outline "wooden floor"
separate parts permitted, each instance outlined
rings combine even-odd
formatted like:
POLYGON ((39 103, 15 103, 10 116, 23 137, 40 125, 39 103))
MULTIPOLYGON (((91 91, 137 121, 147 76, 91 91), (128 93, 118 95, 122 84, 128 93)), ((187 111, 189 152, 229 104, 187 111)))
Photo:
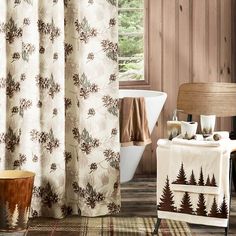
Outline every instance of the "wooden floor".
MULTIPOLYGON (((120 215, 125 216, 131 216, 129 215, 138 216, 156 216, 156 178, 144 178, 136 177, 130 182, 122 184, 121 192, 122 196, 122 204, 121 211, 120 215)), ((206 226, 200 225, 190 225, 191 231, 194 235, 201 235, 205 236, 210 235, 218 236, 219 235, 224 235, 224 228, 206 226)), ((229 235, 236 235, 236 195, 234 192, 231 204, 230 221, 230 226, 229 235)))

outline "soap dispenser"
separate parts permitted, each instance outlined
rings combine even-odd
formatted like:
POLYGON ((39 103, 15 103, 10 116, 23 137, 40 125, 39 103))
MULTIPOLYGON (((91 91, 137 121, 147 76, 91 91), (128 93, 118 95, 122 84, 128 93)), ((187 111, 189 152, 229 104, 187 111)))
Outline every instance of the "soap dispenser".
POLYGON ((167 131, 168 139, 171 140, 175 137, 179 135, 181 132, 181 123, 182 122, 178 121, 177 113, 178 111, 176 108, 173 112, 172 120, 167 121, 167 131))

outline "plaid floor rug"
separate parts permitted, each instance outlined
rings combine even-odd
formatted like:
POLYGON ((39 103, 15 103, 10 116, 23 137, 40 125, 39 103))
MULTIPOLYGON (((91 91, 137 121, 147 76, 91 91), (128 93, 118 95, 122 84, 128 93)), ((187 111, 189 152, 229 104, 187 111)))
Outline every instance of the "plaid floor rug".
MULTIPOLYGON (((38 218, 31 221, 29 228, 25 235, 28 236, 42 236, 46 235, 59 236, 113 236, 119 235, 124 236, 135 236, 150 235, 153 231, 156 220, 156 218, 152 217, 106 217, 91 218, 81 217, 69 217, 61 220, 43 219, 38 218)), ((162 220, 158 235, 169 236, 180 235, 178 236, 187 235, 192 235, 190 229, 186 223, 182 222, 173 221, 167 220, 162 220)))

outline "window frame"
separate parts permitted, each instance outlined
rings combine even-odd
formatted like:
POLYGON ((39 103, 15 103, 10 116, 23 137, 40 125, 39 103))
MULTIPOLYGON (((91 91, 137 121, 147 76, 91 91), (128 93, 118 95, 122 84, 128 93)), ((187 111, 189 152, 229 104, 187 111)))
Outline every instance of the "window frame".
POLYGON ((149 43, 149 0, 144 0, 144 80, 123 81, 119 81, 119 88, 150 88, 149 73, 148 47, 149 43))

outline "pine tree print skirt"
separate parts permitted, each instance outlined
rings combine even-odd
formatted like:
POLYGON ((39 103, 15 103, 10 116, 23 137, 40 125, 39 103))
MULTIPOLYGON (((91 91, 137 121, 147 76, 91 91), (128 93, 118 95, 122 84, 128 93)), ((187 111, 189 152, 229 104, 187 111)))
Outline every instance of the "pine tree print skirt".
POLYGON ((187 144, 177 144, 173 142, 166 142, 163 140, 159 142, 157 150, 157 181, 158 185, 157 192, 157 213, 159 218, 185 221, 191 223, 215 226, 226 227, 228 223, 229 211, 229 168, 230 152, 236 148, 236 142, 228 140, 216 147, 206 146, 200 143, 194 146, 187 144))

